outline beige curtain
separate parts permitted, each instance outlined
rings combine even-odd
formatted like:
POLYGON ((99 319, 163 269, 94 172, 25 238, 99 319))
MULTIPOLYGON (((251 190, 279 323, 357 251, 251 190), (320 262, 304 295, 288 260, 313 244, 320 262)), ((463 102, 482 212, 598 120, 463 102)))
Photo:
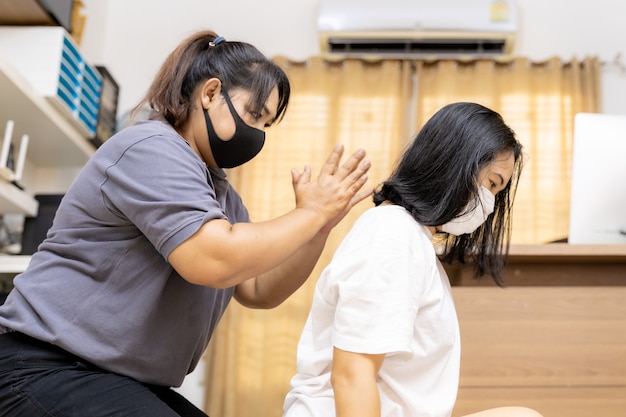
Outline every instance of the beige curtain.
MULTIPOLYGON (((522 58, 506 62, 480 61, 464 62, 448 61, 424 62, 390 61, 368 62, 353 60, 329 62, 316 58, 300 64, 278 57, 277 61, 285 69, 292 83, 292 99, 285 120, 268 131, 266 145, 261 154, 245 166, 229 172, 229 178, 244 200, 254 222, 282 215, 294 206, 290 175, 290 168, 301 169, 307 163, 317 172, 335 144, 344 143, 347 155, 360 147, 365 148, 372 163, 369 186, 374 186, 389 175, 407 140, 426 119, 445 103, 464 100, 480 102, 501 113, 524 144, 527 160, 515 205, 513 239, 519 243, 538 243, 564 237, 567 233, 570 167, 573 115, 580 111, 599 111, 599 64, 597 60, 562 62, 556 58, 542 63, 534 63, 522 58), (417 74, 417 90, 413 87, 417 74)), ((206 412, 217 417, 280 416, 285 395, 294 372, 297 341, 307 316, 314 286, 318 276, 356 217, 372 205, 371 200, 362 203, 333 231, 321 258, 307 283, 279 308, 266 311, 250 310, 231 303, 206 353, 206 412)))
MULTIPOLYGON (((254 221, 266 220, 283 214, 295 206, 290 174, 292 167, 301 170, 308 163, 316 174, 335 145, 340 142, 345 145, 347 156, 359 148, 365 148, 372 163, 367 186, 372 187, 387 176, 407 137, 409 103, 412 93, 410 64, 402 61, 367 62, 352 60, 333 63, 317 58, 298 64, 278 57, 277 62, 285 69, 292 83, 292 96, 285 119, 267 132, 266 144, 260 155, 244 166, 228 173, 230 181, 240 193, 254 221)), ((205 357, 207 365, 206 410, 210 415, 224 417, 281 416, 284 397, 289 388, 289 381, 295 371, 295 358, 297 341, 307 315, 316 278, 357 216, 372 205, 370 198, 357 206, 332 232, 323 254, 308 282, 286 302, 276 309, 265 311, 245 309, 233 301, 221 322, 205 357)))
POLYGON ((556 57, 538 64, 522 57, 513 60, 499 63, 489 60, 480 60, 467 62, 445 61, 418 64, 417 125, 421 126, 438 108, 452 101, 474 101, 498 111, 514 130, 525 148, 525 164, 514 205, 512 241, 516 243, 543 243, 566 238, 568 233, 573 125, 574 115, 579 112, 600 112, 599 83, 600 64, 596 57, 578 61, 563 62, 556 57))

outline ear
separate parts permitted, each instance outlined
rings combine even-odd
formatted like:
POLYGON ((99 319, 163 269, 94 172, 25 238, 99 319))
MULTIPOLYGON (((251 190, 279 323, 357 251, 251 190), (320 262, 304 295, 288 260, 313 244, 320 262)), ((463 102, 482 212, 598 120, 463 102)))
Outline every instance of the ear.
POLYGON ((208 109, 210 103, 220 97, 221 91, 221 81, 217 78, 210 78, 203 83, 200 88, 200 97, 202 104, 202 108, 208 109))

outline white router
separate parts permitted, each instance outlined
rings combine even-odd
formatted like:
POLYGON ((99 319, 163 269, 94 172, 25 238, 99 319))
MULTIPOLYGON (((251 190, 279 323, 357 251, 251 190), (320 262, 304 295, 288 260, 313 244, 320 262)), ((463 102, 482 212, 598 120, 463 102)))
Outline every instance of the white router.
POLYGON ((29 138, 28 134, 24 134, 21 138, 17 159, 14 164, 13 168, 8 165, 14 124, 14 120, 8 120, 5 129, 4 138, 0 152, 0 177, 4 178, 7 181, 12 183, 20 188, 19 182, 22 178, 29 138))

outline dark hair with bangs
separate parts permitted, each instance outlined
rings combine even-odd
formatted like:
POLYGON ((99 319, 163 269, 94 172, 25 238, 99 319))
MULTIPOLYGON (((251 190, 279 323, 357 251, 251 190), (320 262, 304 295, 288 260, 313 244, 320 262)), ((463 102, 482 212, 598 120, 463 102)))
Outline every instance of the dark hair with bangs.
POLYGON ((506 187, 496 195, 494 211, 482 226, 472 233, 458 236, 442 233, 444 251, 440 258, 447 263, 473 261, 475 277, 490 275, 498 285, 503 286, 503 271, 509 249, 511 222, 510 212, 522 167, 522 146, 517 140, 513 131, 505 123, 499 114, 481 105, 474 103, 461 102, 447 105, 438 111, 424 126, 405 150, 393 173, 375 192, 373 198, 376 205, 386 201, 402 206, 421 224, 428 226, 440 226, 462 214, 469 201, 475 201, 478 191, 479 172, 505 152, 512 152, 515 161, 513 175, 506 187))
POLYGON ((198 85, 211 78, 218 78, 222 84, 222 91, 240 88, 251 93, 250 108, 260 113, 272 90, 277 87, 279 99, 276 120, 280 121, 284 115, 288 104, 290 93, 290 85, 287 76, 279 66, 267 58, 256 48, 248 43, 225 41, 212 45, 218 34, 212 31, 201 31, 192 35, 182 42, 167 58, 157 74, 144 98, 135 109, 136 111, 146 104, 154 111, 151 118, 163 117, 176 129, 182 127, 189 119, 193 104, 192 100, 194 91, 198 85))

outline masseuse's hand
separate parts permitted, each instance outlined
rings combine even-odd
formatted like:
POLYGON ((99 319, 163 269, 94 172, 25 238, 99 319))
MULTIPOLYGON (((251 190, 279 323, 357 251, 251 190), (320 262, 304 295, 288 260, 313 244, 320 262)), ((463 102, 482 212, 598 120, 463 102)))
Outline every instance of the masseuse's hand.
POLYGON ((370 162, 364 159, 366 154, 364 150, 359 149, 344 163, 340 164, 344 149, 342 145, 337 145, 322 168, 318 177, 314 179, 311 178, 311 169, 306 165, 302 173, 292 169, 292 180, 296 198, 296 207, 314 210, 326 220, 325 229, 329 230, 337 224, 349 211, 353 206, 371 194, 371 190, 361 190, 367 180, 367 172, 371 166, 370 162))

